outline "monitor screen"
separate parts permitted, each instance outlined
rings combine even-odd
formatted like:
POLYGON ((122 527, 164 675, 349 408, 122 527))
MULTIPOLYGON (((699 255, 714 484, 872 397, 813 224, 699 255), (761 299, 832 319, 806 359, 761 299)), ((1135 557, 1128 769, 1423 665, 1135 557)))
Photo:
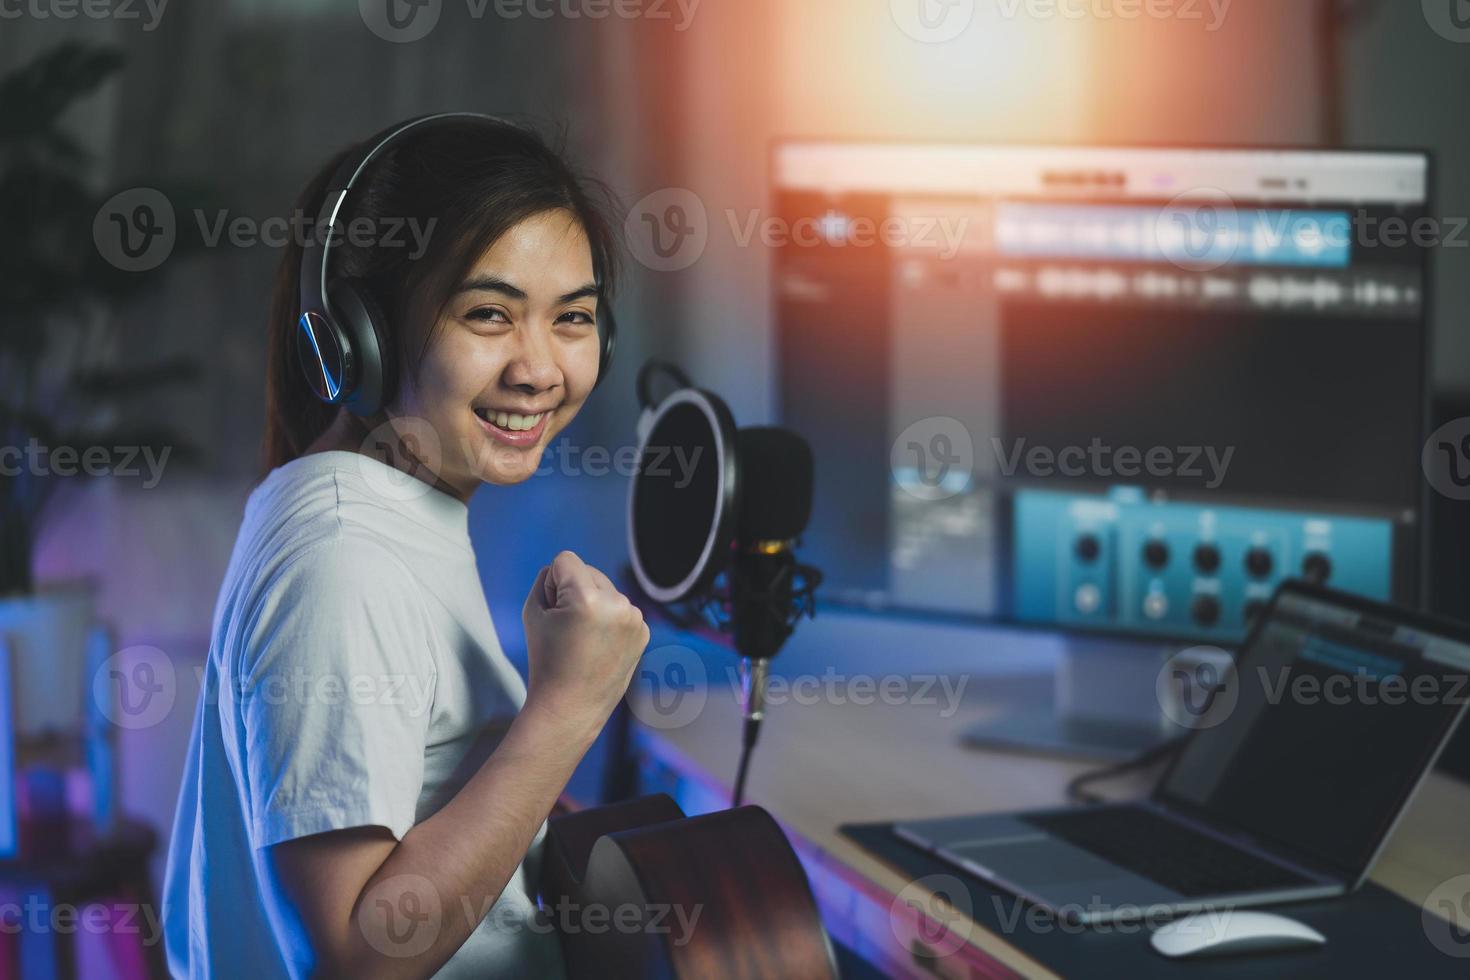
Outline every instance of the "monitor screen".
POLYGON ((1312 858, 1317 867, 1355 877, 1367 868, 1405 801, 1429 767, 1470 696, 1470 645, 1462 638, 1294 591, 1283 591, 1274 610, 1241 653, 1235 680, 1220 689, 1235 700, 1204 716, 1216 723, 1192 733, 1159 787, 1162 799, 1204 812, 1262 843, 1312 858))
POLYGON ((1377 598, 1415 598, 1421 518, 1420 446, 1424 419, 1428 250, 1418 230, 1428 213, 1428 160, 1413 153, 936 146, 787 142, 773 153, 774 206, 786 235, 773 243, 780 417, 816 447, 816 497, 803 555, 827 572, 823 600, 1084 629, 1237 642, 1282 579, 1300 576, 1377 598))

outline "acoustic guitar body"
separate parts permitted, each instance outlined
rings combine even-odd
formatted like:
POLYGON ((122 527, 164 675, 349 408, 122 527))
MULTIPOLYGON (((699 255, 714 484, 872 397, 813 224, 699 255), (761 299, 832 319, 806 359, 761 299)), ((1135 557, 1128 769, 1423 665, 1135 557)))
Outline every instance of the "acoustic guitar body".
POLYGON ((661 794, 555 817, 549 822, 542 864, 541 897, 558 926, 569 978, 654 978, 658 980, 836 980, 835 960, 804 871, 782 830, 763 808, 748 806, 687 818, 670 797, 661 794))

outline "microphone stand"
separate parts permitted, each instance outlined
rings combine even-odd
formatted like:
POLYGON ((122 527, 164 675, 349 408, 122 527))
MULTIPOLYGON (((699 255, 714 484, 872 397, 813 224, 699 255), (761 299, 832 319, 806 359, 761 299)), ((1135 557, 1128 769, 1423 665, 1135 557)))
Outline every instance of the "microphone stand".
POLYGON ((755 541, 740 546, 734 560, 731 578, 731 616, 735 650, 741 658, 741 705, 743 724, 741 755, 732 796, 732 806, 741 806, 750 758, 763 721, 770 662, 794 630, 793 600, 802 598, 793 587, 798 567, 793 549, 794 540, 755 541))

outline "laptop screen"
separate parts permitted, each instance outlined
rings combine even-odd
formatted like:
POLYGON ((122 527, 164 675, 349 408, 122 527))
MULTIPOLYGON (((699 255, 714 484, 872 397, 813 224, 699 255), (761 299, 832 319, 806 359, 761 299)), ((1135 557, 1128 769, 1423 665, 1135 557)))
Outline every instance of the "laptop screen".
POLYGON ((1470 644, 1379 607, 1289 588, 1280 592, 1272 610, 1239 655, 1237 671, 1219 689, 1220 706, 1208 714, 1214 725, 1193 732, 1162 781, 1157 797, 1240 831, 1269 849, 1303 858, 1305 863, 1355 879, 1367 870, 1404 803, 1437 754, 1470 695, 1470 644))

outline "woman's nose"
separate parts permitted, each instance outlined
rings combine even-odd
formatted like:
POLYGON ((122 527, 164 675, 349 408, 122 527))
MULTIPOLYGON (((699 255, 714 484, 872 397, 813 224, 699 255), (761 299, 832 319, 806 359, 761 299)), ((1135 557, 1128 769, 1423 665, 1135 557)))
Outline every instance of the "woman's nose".
POLYGON ((527 336, 523 333, 520 346, 505 368, 504 381, 508 385, 529 393, 544 391, 560 385, 562 381, 562 372, 556 361, 550 339, 544 336, 527 336))

